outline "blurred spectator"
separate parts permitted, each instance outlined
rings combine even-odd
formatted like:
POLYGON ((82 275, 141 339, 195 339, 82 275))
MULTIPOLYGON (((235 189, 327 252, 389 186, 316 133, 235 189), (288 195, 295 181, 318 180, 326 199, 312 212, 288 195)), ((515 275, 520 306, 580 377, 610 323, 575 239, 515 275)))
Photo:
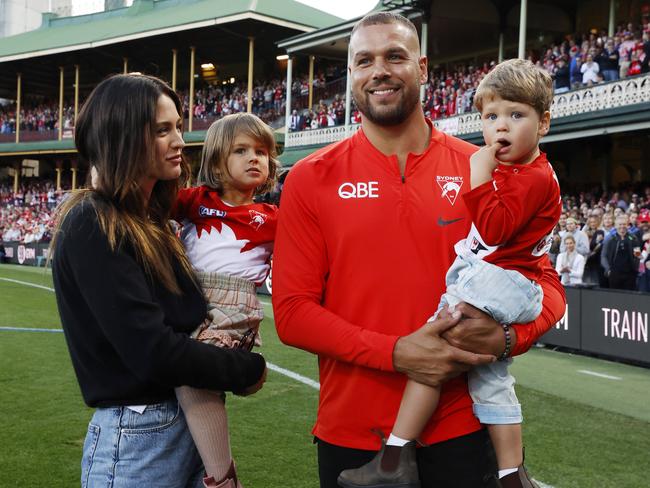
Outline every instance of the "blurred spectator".
POLYGON ((604 277, 604 272, 601 263, 601 257, 605 234, 603 230, 599 226, 600 223, 597 215, 592 214, 588 218, 585 232, 589 240, 589 253, 586 258, 583 280, 586 283, 592 283, 605 288, 607 283, 604 277))
POLYGON ((580 88, 582 84, 583 76, 581 70, 581 64, 582 59, 580 54, 577 54, 572 57, 569 65, 570 75, 571 88, 574 89, 580 88))
POLYGON ((298 112, 295 108, 292 112, 289 123, 289 131, 302 131, 305 127, 304 121, 304 117, 298 114, 298 112))
POLYGON ((568 235, 573 236, 576 251, 585 258, 589 253, 589 240, 586 233, 579 229, 577 225, 578 223, 576 219, 572 217, 566 218, 566 230, 558 232, 562 241, 560 247, 560 251, 561 253, 566 251, 565 244, 565 240, 568 235))
POLYGON ((555 80, 555 93, 562 93, 570 90, 571 86, 570 77, 569 67, 567 63, 564 55, 557 60, 557 65, 552 73, 553 73, 555 80))
POLYGON ((576 241, 572 235, 568 234, 563 238, 563 244, 566 250, 558 255, 556 262, 556 270, 560 276, 561 281, 563 285, 573 285, 582 284, 582 280, 585 263, 585 258, 576 251, 576 241))
POLYGON ((595 60, 598 64, 602 74, 604 81, 614 81, 619 79, 619 53, 616 49, 612 38, 608 38, 606 42, 605 46, 601 52, 596 58, 595 60))
POLYGON ((640 259, 639 273, 637 287, 638 291, 650 292, 650 211, 647 209, 643 209, 640 213, 638 219, 638 224, 640 240, 642 247, 640 259))
POLYGON ((549 251, 549 258, 553 266, 555 266, 557 261, 557 256, 559 255, 560 251, 561 238, 559 235, 559 226, 556 226, 552 233, 552 237, 551 244, 549 251))
POLYGON ((580 70, 582 74, 582 85, 590 86, 600 81, 599 70, 599 65, 593 59, 592 54, 587 54, 585 62, 581 65, 580 70))
POLYGON ((616 232, 614 236, 607 240, 605 242, 601 258, 605 276, 609 282, 609 287, 615 289, 636 290, 636 282, 639 265, 639 260, 641 256, 641 243, 632 235, 628 231, 628 217, 625 215, 620 215, 615 222, 616 232))

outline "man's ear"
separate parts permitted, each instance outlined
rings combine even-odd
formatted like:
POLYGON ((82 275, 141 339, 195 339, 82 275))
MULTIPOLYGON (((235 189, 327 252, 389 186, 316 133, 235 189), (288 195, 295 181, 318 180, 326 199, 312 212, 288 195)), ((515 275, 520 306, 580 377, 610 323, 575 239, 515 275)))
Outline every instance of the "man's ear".
POLYGON ((418 59, 418 63, 420 71, 420 84, 422 85, 427 83, 428 79, 428 60, 426 56, 422 56, 418 59))

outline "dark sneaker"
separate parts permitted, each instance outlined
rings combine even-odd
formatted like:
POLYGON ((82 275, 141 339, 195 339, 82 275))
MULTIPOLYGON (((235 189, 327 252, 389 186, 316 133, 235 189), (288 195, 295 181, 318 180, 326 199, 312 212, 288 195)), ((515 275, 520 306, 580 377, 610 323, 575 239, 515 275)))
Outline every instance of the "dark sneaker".
POLYGON ((386 440, 382 439, 382 446, 380 450, 372 460, 360 468, 344 470, 338 477, 338 485, 344 488, 421 488, 416 459, 416 442, 412 441, 401 447, 384 445, 386 440))
POLYGON ((500 488, 539 488, 539 485, 531 479, 524 465, 518 467, 518 471, 510 474, 502 478, 497 480, 497 486, 500 488))

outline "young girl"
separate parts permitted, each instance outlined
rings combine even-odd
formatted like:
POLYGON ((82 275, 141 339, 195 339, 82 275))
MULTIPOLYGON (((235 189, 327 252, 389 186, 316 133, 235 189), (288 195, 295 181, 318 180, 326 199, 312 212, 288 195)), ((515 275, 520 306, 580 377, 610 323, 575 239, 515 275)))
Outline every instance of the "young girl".
MULTIPOLYGON (((199 174, 199 187, 179 191, 174 218, 183 224, 181 237, 192 265, 195 269, 210 304, 212 319, 201 325, 192 336, 200 341, 224 348, 249 348, 260 344, 258 328, 263 316, 263 308, 256 296, 256 286, 260 285, 269 273, 278 209, 273 205, 253 203, 254 196, 270 191, 276 183, 278 165, 273 134, 270 128, 254 115, 240 113, 229 115, 214 123, 207 132, 199 174)), ((189 427, 206 469, 205 486, 229 488, 239 487, 230 450, 224 394, 182 386, 175 391, 186 415, 189 427)))

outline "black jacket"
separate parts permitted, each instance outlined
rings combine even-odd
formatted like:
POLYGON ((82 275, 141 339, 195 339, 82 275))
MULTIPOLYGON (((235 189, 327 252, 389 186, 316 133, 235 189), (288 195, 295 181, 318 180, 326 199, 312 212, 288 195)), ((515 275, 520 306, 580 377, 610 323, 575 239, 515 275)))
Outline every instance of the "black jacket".
POLYGON ((183 294, 175 296, 154 280, 149 279, 127 244, 111 252, 106 236, 100 229, 95 211, 88 202, 75 207, 64 220, 53 258, 53 275, 58 307, 71 358, 85 402, 92 407, 106 407, 157 403, 174 397, 173 387, 182 385, 224 391, 241 390, 256 383, 260 378, 266 365, 261 355, 239 350, 228 350, 201 343, 187 336, 206 318, 207 307, 203 294, 190 277, 180 272, 180 264, 175 261, 175 271, 183 294))
POLYGON ((640 247, 641 245, 637 238, 633 235, 628 233, 622 238, 617 232, 614 235, 605 241, 601 257, 601 263, 606 274, 611 271, 623 273, 635 273, 638 271, 639 259, 633 255, 633 251, 635 247, 640 247), (619 244, 623 238, 624 239, 627 241, 626 251, 628 254, 630 264, 629 269, 613 269, 616 255, 619 251, 619 244))

